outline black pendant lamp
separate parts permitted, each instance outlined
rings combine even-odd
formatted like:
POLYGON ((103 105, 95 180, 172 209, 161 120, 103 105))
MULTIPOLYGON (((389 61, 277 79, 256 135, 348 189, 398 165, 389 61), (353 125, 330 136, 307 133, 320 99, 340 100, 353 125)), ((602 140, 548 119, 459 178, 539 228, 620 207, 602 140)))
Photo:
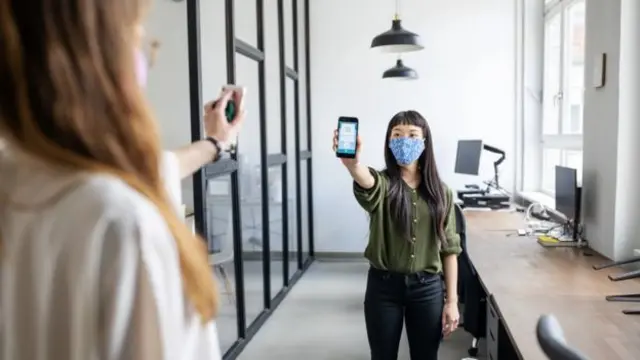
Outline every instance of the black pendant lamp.
POLYGON ((387 53, 401 53, 422 50, 424 47, 421 42, 419 35, 403 28, 399 16, 399 0, 396 0, 396 13, 392 23, 391 29, 378 35, 372 40, 371 47, 387 53))
POLYGON ((389 69, 384 72, 382 78, 385 79, 393 78, 394 79, 409 80, 413 80, 418 78, 418 74, 415 70, 404 65, 402 59, 398 59, 395 66, 389 69))

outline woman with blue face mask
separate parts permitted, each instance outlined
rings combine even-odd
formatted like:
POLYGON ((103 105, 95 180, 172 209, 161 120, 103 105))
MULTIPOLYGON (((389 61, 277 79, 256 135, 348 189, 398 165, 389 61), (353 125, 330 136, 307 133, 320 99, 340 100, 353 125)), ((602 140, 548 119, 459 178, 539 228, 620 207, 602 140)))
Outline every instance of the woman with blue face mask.
MULTIPOLYGON (((457 291, 457 256, 461 251, 460 240, 456 230, 453 193, 440 179, 435 161, 430 129, 425 119, 417 111, 403 111, 395 115, 389 123, 385 140, 385 169, 380 172, 359 163, 361 141, 358 137, 356 159, 340 159, 354 179, 354 193, 358 202, 370 216, 370 236, 364 255, 370 262, 364 305, 366 326, 372 360, 396 360, 403 324, 406 328, 411 360, 436 360, 441 339, 456 329, 459 319, 457 291)), ((337 131, 334 135, 334 149, 337 145, 337 131)))

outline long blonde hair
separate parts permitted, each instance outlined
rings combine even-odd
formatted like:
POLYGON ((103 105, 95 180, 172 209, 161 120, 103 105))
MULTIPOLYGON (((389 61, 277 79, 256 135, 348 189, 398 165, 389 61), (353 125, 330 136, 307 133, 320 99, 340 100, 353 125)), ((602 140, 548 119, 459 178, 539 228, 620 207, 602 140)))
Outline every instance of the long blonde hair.
POLYGON ((51 164, 72 170, 111 174, 121 179, 155 204, 166 221, 176 241, 185 293, 205 321, 214 317, 218 306, 218 299, 204 242, 193 235, 176 214, 168 199, 160 174, 160 143, 157 129, 136 79, 134 63, 135 28, 146 12, 148 0, 1 0, 0 5, 0 130, 21 149, 51 164))

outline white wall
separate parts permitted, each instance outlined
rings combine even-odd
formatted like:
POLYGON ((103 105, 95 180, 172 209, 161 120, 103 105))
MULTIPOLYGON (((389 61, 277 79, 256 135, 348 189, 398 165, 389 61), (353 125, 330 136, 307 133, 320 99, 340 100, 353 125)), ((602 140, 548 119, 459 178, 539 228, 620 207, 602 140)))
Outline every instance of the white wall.
POLYGON ((521 20, 521 25, 523 29, 523 79, 522 100, 523 112, 518 120, 522 121, 522 131, 519 135, 518 141, 522 146, 522 158, 517 159, 523 164, 518 170, 523 174, 521 182, 517 184, 518 190, 531 191, 540 190, 542 165, 541 137, 542 131, 542 100, 543 78, 544 25, 544 0, 522 0, 524 11, 521 20))
POLYGON ((383 165, 383 146, 386 127, 391 117, 400 110, 414 109, 420 111, 429 121, 435 141, 434 146, 441 176, 452 188, 459 188, 468 183, 491 178, 491 155, 484 156, 483 172, 480 178, 458 175, 453 173, 457 140, 479 138, 508 152, 507 160, 502 167, 501 178, 506 188, 512 189, 515 142, 515 48, 516 9, 514 0, 500 0, 402 1, 402 17, 404 27, 421 35, 425 47, 423 51, 404 56, 405 64, 418 70, 420 80, 408 82, 381 79, 382 72, 396 63, 393 56, 381 54, 369 48, 372 37, 390 28, 394 7, 393 2, 387 0, 311 1, 311 55, 312 115, 314 191, 315 241, 317 251, 359 252, 364 250, 368 228, 366 215, 353 199, 351 180, 331 150, 330 141, 339 115, 350 115, 360 117, 360 133, 364 141, 362 162, 380 169, 383 165))
POLYGON ((637 237, 639 229, 637 219, 640 214, 640 197, 634 189, 640 177, 639 144, 640 129, 639 125, 640 111, 636 100, 640 97, 640 82, 638 65, 640 61, 640 8, 636 0, 587 0, 585 94, 584 129, 584 158, 583 189, 585 233, 593 248, 608 257, 617 259, 631 256, 634 248, 640 247, 640 241, 637 237), (594 59, 602 53, 607 55, 605 88, 596 88, 592 86, 594 59))
POLYGON ((583 218, 585 225, 585 235, 595 250, 609 257, 614 257, 614 236, 616 191, 618 119, 620 34, 620 0, 587 0, 586 5, 585 91, 584 97, 583 164, 583 218), (599 53, 606 53, 607 58, 606 73, 606 87, 598 89, 591 87, 593 76, 591 70, 594 64, 594 57, 599 53))
POLYGON ((637 219, 640 215, 640 192, 636 191, 640 177, 640 101, 640 46, 640 3, 636 0, 621 0, 620 52, 619 105, 617 167, 616 185, 617 189, 616 200, 616 217, 614 259, 625 258, 632 256, 633 249, 640 248, 640 223, 637 219))
POLYGON ((186 14, 186 2, 157 1, 152 8, 146 23, 146 40, 157 39, 161 42, 155 65, 150 70, 146 92, 152 108, 159 124, 163 145, 168 148, 174 148, 190 142, 189 91, 186 14))

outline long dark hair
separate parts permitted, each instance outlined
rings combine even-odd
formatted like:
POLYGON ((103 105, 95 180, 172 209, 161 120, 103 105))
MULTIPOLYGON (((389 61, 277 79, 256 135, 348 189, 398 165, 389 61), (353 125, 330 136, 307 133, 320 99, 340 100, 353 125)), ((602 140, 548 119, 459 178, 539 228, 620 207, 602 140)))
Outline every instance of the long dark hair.
POLYGON ((407 191, 407 186, 401 176, 401 169, 389 147, 389 143, 393 128, 399 125, 413 125, 422 129, 426 148, 418 160, 418 166, 422 178, 417 189, 420 196, 425 199, 429 207, 437 237, 442 247, 447 247, 447 242, 444 230, 447 211, 445 188, 437 169, 433 148, 431 131, 425 118, 419 112, 410 110, 397 113, 389 122, 385 140, 385 154, 386 172, 389 179, 388 199, 393 222, 402 236, 409 240, 413 224, 413 206, 410 196, 407 191))

